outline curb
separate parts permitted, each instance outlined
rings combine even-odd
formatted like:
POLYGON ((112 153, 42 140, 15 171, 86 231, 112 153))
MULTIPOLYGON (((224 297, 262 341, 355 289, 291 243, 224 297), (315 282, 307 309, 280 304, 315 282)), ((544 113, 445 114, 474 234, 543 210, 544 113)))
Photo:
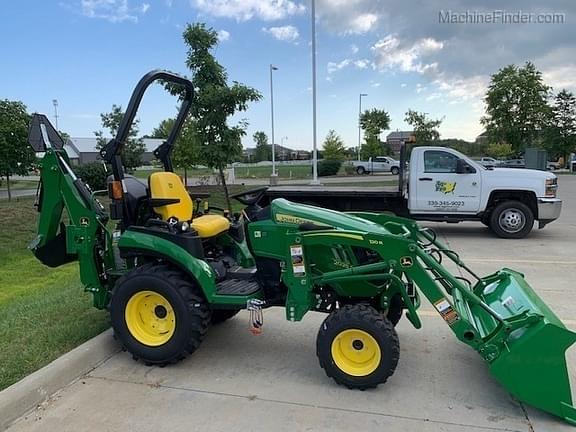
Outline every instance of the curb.
POLYGON ((4 431, 16 420, 43 402, 56 392, 78 378, 86 374, 118 352, 120 348, 113 338, 111 328, 67 353, 35 372, 0 392, 0 431, 4 431))

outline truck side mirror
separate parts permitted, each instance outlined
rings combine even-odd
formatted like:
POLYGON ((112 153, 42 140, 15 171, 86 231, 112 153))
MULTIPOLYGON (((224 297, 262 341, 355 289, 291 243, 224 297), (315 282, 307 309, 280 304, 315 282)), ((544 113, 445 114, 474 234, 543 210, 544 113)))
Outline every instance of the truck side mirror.
POLYGON ((476 171, 473 167, 469 165, 466 161, 462 159, 458 159, 456 165, 456 173, 458 174, 462 174, 475 173, 476 171))

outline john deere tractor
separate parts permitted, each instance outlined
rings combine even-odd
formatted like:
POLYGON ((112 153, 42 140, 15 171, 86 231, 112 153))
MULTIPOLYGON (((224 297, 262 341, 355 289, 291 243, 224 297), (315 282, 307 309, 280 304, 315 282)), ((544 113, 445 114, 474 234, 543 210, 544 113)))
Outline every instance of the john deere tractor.
POLYGON ((240 212, 220 211, 201 204, 205 197, 191 194, 173 171, 170 154, 194 98, 192 82, 163 70, 145 74, 135 89, 116 137, 103 148, 101 158, 112 167, 106 193, 111 201, 108 212, 96 198, 98 194, 73 173, 62 139, 43 114, 33 116, 29 141, 37 152, 44 152, 41 168, 41 186, 37 202, 39 213, 38 235, 29 247, 40 261, 52 268, 74 260, 79 262, 81 282, 93 295, 94 307, 108 310, 117 339, 136 358, 149 365, 167 365, 195 352, 213 324, 229 319, 242 309, 249 309, 251 329, 256 334, 262 329, 262 308, 283 306, 288 321, 300 321, 310 310, 327 314, 317 334, 317 353, 320 365, 331 379, 350 388, 365 389, 384 383, 394 372, 400 357, 399 342, 395 327, 403 315, 417 330, 422 325, 418 312, 423 294, 460 341, 478 352, 498 381, 519 399, 576 424, 576 410, 573 406, 564 351, 576 341, 576 334, 568 330, 517 271, 505 269, 480 278, 462 262, 457 253, 444 246, 431 230, 419 227, 414 221, 384 214, 359 212, 343 213, 277 199, 261 207, 263 188, 234 196, 246 207, 240 212), (165 170, 151 174, 145 183, 125 173, 121 160, 124 143, 146 88, 157 79, 183 88, 182 105, 168 139, 154 151, 165 170), (469 278, 453 275, 442 265, 442 259, 455 263, 469 278))

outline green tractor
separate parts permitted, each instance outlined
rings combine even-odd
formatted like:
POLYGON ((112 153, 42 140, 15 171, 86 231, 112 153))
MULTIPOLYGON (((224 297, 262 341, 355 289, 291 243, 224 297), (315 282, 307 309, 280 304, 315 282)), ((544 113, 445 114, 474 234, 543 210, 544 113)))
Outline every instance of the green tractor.
POLYGON ((417 330, 422 325, 418 312, 423 294, 460 341, 478 352, 498 381, 519 399, 576 425, 576 411, 572 402, 565 352, 576 340, 576 334, 568 330, 527 283, 522 274, 507 268, 481 278, 466 266, 457 255, 440 242, 431 230, 419 227, 414 221, 384 214, 360 212, 342 213, 278 199, 261 208, 263 188, 234 196, 246 207, 239 214, 203 206, 203 196, 191 196, 179 177, 173 172, 170 154, 194 98, 192 82, 162 70, 146 74, 135 88, 117 136, 102 149, 101 158, 113 167, 106 192, 111 200, 108 212, 95 197, 99 194, 74 175, 61 138, 44 115, 35 115, 31 124, 29 141, 36 151, 45 153, 41 168, 41 185, 37 203, 40 214, 37 237, 29 247, 42 263, 54 267, 72 261, 79 261, 81 282, 93 295, 94 307, 108 309, 115 335, 128 352, 148 365, 166 365, 179 361, 199 348, 211 325, 226 320, 242 309, 249 309, 251 330, 255 333, 262 331, 262 308, 283 306, 288 321, 300 321, 309 310, 327 314, 317 334, 317 353, 321 367, 336 382, 350 388, 365 389, 384 383, 394 372, 400 357, 399 342, 395 327, 403 315, 417 330), (146 184, 124 173, 121 160, 123 146, 146 88, 157 79, 183 88, 182 105, 169 138, 154 151, 165 170, 151 174, 146 184), (442 258, 454 263, 470 277, 453 276, 442 264, 442 258))

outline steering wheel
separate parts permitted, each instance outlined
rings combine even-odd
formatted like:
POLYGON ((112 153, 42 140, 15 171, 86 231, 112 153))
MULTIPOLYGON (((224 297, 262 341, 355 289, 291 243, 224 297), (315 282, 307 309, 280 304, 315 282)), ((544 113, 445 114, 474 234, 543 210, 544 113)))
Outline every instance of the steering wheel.
POLYGON ((247 206, 251 206, 257 203, 265 193, 269 187, 265 186, 261 187, 247 191, 242 192, 231 195, 230 198, 232 198, 247 206))

